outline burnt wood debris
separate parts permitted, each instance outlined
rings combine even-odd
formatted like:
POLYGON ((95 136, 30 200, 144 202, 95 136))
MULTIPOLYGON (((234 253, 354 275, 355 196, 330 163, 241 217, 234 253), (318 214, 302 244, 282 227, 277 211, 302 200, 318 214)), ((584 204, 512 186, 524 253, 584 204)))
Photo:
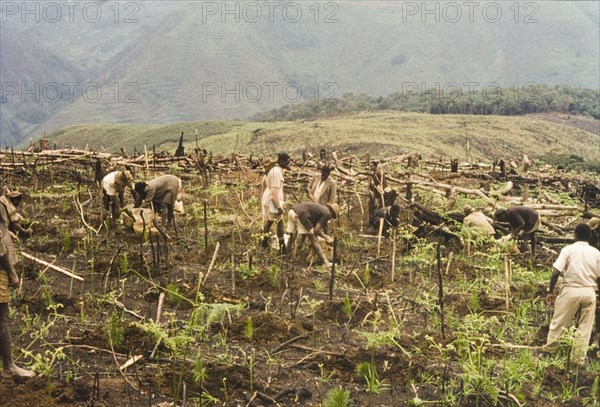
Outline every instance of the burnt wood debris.
MULTIPOLYGON (((292 164, 285 172, 286 207, 307 198, 309 183, 325 164, 332 169, 329 176, 337 182, 337 203, 341 209, 340 215, 331 221, 334 230, 353 213, 361 215, 362 225, 354 234, 374 249, 360 259, 360 267, 380 263, 391 269, 390 278, 393 284, 397 264, 415 246, 415 238, 427 238, 435 244, 435 277, 437 284, 436 312, 441 322, 441 338, 450 337, 448 297, 457 294, 448 292, 452 277, 449 273, 454 254, 460 251, 469 252, 469 242, 460 230, 467 214, 463 202, 477 202, 477 209, 492 219, 496 210, 525 205, 540 214, 541 227, 537 232, 537 246, 552 252, 558 250, 557 244, 572 243, 572 232, 576 224, 600 218, 599 184, 597 176, 586 174, 567 174, 547 165, 500 157, 492 163, 474 162, 466 163, 454 158, 425 158, 415 152, 375 159, 372 153, 347 155, 323 149, 307 149, 301 153, 292 154, 292 164), (370 221, 377 211, 385 215, 375 225, 370 221)), ((210 260, 210 266, 197 277, 196 300, 205 292, 213 296, 211 283, 218 278, 218 256, 231 260, 227 275, 232 297, 241 292, 243 284, 236 277, 236 270, 241 268, 251 275, 264 253, 259 249, 261 228, 258 214, 245 204, 242 187, 250 183, 258 190, 261 178, 274 157, 238 154, 218 155, 198 147, 185 153, 182 132, 176 154, 158 151, 157 146, 145 146, 130 155, 85 150, 37 148, 33 151, 0 150, 0 174, 5 185, 14 185, 18 179, 30 180, 31 190, 48 186, 50 176, 77 185, 77 191, 87 191, 73 198, 78 217, 89 235, 100 236, 105 232, 107 241, 117 228, 106 223, 94 224, 84 210, 94 205, 93 190, 101 191, 103 177, 110 172, 127 170, 138 180, 150 180, 162 174, 175 174, 182 182, 184 203, 186 185, 225 188, 239 194, 239 209, 230 234, 233 242, 241 244, 243 239, 237 217, 247 220, 255 231, 256 248, 244 253, 227 250, 231 247, 216 240, 211 215, 218 207, 218 199, 197 199, 198 241, 194 241, 210 260)), ((144 265, 149 278, 158 275, 164 277, 174 257, 172 247, 179 238, 178 229, 185 221, 173 226, 173 232, 151 218, 142 216, 139 232, 140 257, 130 261, 144 265), (144 256, 142 247, 149 243, 152 256, 144 256)), ((277 251, 273 267, 282 273, 277 278, 286 282, 279 306, 289 304, 289 319, 295 320, 309 295, 300 283, 297 266, 314 260, 283 256, 277 251)), ((340 300, 339 286, 345 283, 340 276, 348 248, 343 239, 334 234, 332 241, 332 263, 327 265, 326 303, 332 304, 340 300)), ((286 403, 286 397, 311 397, 309 389, 302 387, 272 392, 266 386, 247 394, 247 405, 286 403)), ((81 275, 47 261, 41 252, 30 254, 23 250, 22 258, 83 283, 81 275)), ((501 289, 502 301, 508 311, 511 292, 511 256, 520 252, 517 245, 513 252, 507 252, 503 257, 505 284, 501 289)), ((101 280, 105 292, 112 273, 122 273, 116 263, 122 251, 120 244, 101 280)), ((348 354, 282 342, 279 346, 342 358, 348 354)), ((219 294, 210 300, 239 304, 247 300, 247 307, 263 308, 256 299, 237 299, 219 294)), ((494 238, 499 242, 510 233, 511 225, 493 220, 494 238)), ((146 317, 129 309, 124 301, 115 303, 120 310, 141 320, 146 317)), ((507 391, 500 396, 518 405, 515 397, 507 391)), ((414 311, 415 305, 406 299, 404 309, 414 311)), ((97 397, 101 379, 97 379, 92 400, 97 397)), ((374 290, 374 304, 385 303, 374 290)), ((369 292, 369 281, 364 281, 365 302, 369 292)), ((156 357, 160 342, 155 344, 150 360, 156 357)), ((131 364, 138 363, 142 356, 132 355, 131 364)), ((148 303, 159 295, 148 291, 148 303)), ((598 245, 598 227, 591 242, 598 245)), ((410 268, 408 283, 413 283, 413 272, 410 268)), ((346 278, 360 277, 352 271, 346 278)))

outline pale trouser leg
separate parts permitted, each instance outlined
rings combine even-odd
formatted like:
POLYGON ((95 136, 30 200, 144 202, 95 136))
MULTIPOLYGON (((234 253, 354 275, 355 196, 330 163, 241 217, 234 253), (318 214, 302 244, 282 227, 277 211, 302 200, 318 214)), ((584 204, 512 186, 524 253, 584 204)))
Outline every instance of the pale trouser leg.
POLYGON ((584 358, 592 328, 594 318, 595 300, 595 293, 593 288, 564 287, 556 300, 553 318, 549 329, 547 342, 542 349, 545 351, 553 351, 560 345, 559 338, 561 335, 571 324, 575 315, 581 306, 581 316, 579 320, 578 330, 578 334, 576 342, 576 352, 579 359, 584 358))
POLYGON ((579 302, 576 303, 572 297, 572 287, 563 287, 555 302, 553 318, 550 325, 546 344, 543 348, 547 351, 553 351, 560 345, 558 340, 561 335, 568 327, 572 322, 575 314, 579 308, 579 302))
POLYGON ((296 224, 298 221, 297 215, 294 210, 290 209, 288 213, 287 228, 286 232, 288 233, 290 237, 288 241, 287 253, 295 255, 294 246, 297 234, 297 229, 296 224))
POLYGON ((584 363, 586 356, 593 328, 595 315, 596 297, 593 288, 590 293, 586 295, 582 294, 581 302, 581 315, 578 322, 578 328, 574 356, 575 360, 580 363, 584 363))

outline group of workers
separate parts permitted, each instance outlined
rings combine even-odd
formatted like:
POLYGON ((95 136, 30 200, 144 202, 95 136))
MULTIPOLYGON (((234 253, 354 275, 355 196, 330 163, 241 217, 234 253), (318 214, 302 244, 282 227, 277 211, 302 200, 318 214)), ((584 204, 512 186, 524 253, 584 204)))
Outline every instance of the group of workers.
MULTIPOLYGON (((13 240, 12 234, 18 234, 24 236, 31 236, 32 230, 23 228, 21 224, 22 216, 18 213, 16 208, 22 200, 23 193, 4 189, 0 194, 0 356, 2 363, 2 377, 34 377, 36 372, 16 366, 12 357, 12 343, 10 331, 9 317, 10 286, 18 286, 20 281, 19 277, 16 271, 16 265, 18 260, 13 240)), ((123 171, 114 171, 106 175, 102 181, 104 207, 111 215, 115 221, 119 218, 124 202, 124 192, 127 187, 131 188, 135 197, 135 207, 146 206, 151 206, 154 211, 162 215, 163 224, 173 222, 173 208, 176 201, 180 196, 182 187, 181 180, 173 175, 163 175, 146 182, 142 181, 134 183, 134 178, 129 170, 123 171)))
POLYGON ((163 225, 172 223, 174 220, 174 208, 176 201, 180 200, 182 192, 182 182, 178 177, 170 174, 160 176, 148 181, 144 181, 134 182, 133 174, 128 170, 110 172, 102 179, 103 201, 105 210, 110 212, 113 221, 119 220, 124 203, 124 192, 127 187, 131 189, 135 199, 134 208, 149 206, 157 213, 161 215, 163 225))
MULTIPOLYGON (((292 162, 287 152, 278 153, 277 162, 266 169, 262 182, 263 191, 261 201, 263 220, 263 238, 261 244, 266 250, 270 245, 270 230, 275 223, 280 254, 294 255, 297 248, 307 238, 313 250, 324 266, 332 266, 321 248, 321 239, 330 245, 335 240, 328 232, 328 222, 340 215, 340 207, 337 201, 337 184, 330 176, 332 168, 322 164, 319 174, 309 184, 308 194, 310 201, 292 204, 287 214, 287 227, 284 231, 284 172, 292 162), (289 236, 286 245, 285 230, 289 236)), ((588 224, 582 223, 575 228, 575 243, 564 247, 553 265, 554 271, 550 280, 546 302, 555 308, 546 343, 541 350, 549 353, 559 346, 559 338, 576 317, 577 335, 573 358, 580 365, 584 365, 593 327, 600 283, 600 251, 588 244, 593 229, 588 224), (564 281, 560 293, 555 297, 555 288, 560 275, 564 281)), ((30 235, 32 230, 23 228, 20 223, 21 218, 16 209, 23 194, 4 190, 0 197, 0 352, 4 376, 33 377, 35 372, 15 366, 12 357, 8 313, 8 304, 10 297, 9 285, 17 285, 20 280, 15 270, 17 259, 11 233, 30 235)), ((175 203, 181 198, 182 188, 181 180, 173 175, 163 175, 148 181, 136 181, 130 170, 109 172, 102 181, 104 207, 114 220, 118 219, 124 204, 124 190, 130 187, 135 198, 134 207, 150 206, 153 211, 161 215, 163 225, 173 222, 175 203)), ((487 237, 495 235, 494 222, 504 222, 510 226, 509 239, 522 237, 525 243, 530 240, 532 255, 535 249, 535 232, 540 228, 541 220, 537 211, 525 206, 517 206, 496 211, 493 219, 465 204, 464 211, 464 225, 487 237)), ((395 193, 387 188, 382 188, 384 180, 382 176, 372 189, 375 203, 370 208, 369 224, 386 236, 399 225, 401 207, 394 203, 395 193)), ((597 227, 600 221, 591 225, 597 227)))
MULTIPOLYGON (((545 302, 555 308, 546 343, 541 349, 543 353, 553 351, 560 345, 559 338, 573 322, 577 328, 576 339, 572 358, 579 365, 584 367, 594 324, 596 307, 600 302, 600 251, 588 243, 592 234, 592 227, 597 228, 600 223, 595 217, 589 224, 581 223, 575 228, 575 243, 564 247, 553 265, 553 272, 545 302), (555 296, 555 288, 560 275, 564 281, 560 293, 555 296)), ((309 238, 313 249, 325 265, 332 264, 325 258, 317 238, 322 237, 326 242, 332 242, 333 238, 327 234, 327 222, 339 215, 335 181, 330 178, 331 167, 321 166, 321 176, 313 180, 309 187, 309 196, 312 201, 294 204, 289 211, 287 231, 290 236, 287 248, 285 246, 283 220, 284 209, 284 170, 290 165, 290 157, 285 153, 279 153, 277 163, 264 175, 262 201, 264 228, 263 248, 268 246, 270 229, 276 223, 280 250, 291 254, 297 235, 309 238)), ((494 225, 503 224, 510 228, 510 234, 498 241, 504 243, 510 240, 522 239, 521 251, 527 251, 527 243, 531 244, 531 255, 535 256, 536 233, 541 227, 541 218, 538 212, 529 207, 521 205, 495 211, 492 219, 481 211, 476 210, 469 205, 465 205, 463 224, 479 234, 490 237, 496 234, 494 225)), ((399 226, 401 207, 395 203, 396 193, 385 185, 385 178, 375 166, 370 185, 370 225, 384 236, 399 226)))
MULTIPOLYGON (((553 271, 546 297, 546 305, 554 308, 553 317, 550 325, 546 343, 542 348, 542 354, 552 352, 560 346, 561 335, 573 324, 577 327, 572 356, 572 360, 579 366, 585 366, 593 329, 597 307, 600 303, 600 251, 589 244, 593 229, 598 227, 597 217, 588 223, 579 223, 575 229, 575 242, 563 248, 553 265, 553 271), (557 296, 555 290, 558 280, 562 275, 563 281, 562 287, 557 296)), ((510 233, 504 241, 522 236, 523 240, 521 250, 526 251, 528 240, 531 244, 531 255, 535 255, 536 233, 541 227, 541 219, 537 211, 525 206, 515 206, 510 208, 497 210, 494 215, 495 221, 507 223, 510 227, 510 233)), ((485 235, 490 236, 495 233, 491 220, 482 213, 466 207, 464 224, 475 228, 485 235)), ((595 328, 600 331, 600 325, 595 328)))
POLYGON ((333 238, 328 235, 328 221, 338 217, 340 210, 337 200, 337 184, 330 176, 331 169, 327 166, 322 166, 319 176, 314 178, 309 187, 310 202, 303 202, 292 205, 287 215, 287 231, 289 238, 286 246, 284 235, 284 170, 289 166, 291 159, 287 153, 281 151, 278 155, 277 161, 266 173, 262 180, 263 193, 261 201, 264 225, 263 231, 264 235, 262 243, 263 248, 268 248, 270 239, 269 234, 273 224, 275 223, 280 252, 292 255, 294 251, 296 239, 300 237, 299 246, 307 237, 313 250, 324 266, 331 266, 331 262, 327 259, 321 247, 319 238, 323 239, 328 243, 333 243, 333 238))

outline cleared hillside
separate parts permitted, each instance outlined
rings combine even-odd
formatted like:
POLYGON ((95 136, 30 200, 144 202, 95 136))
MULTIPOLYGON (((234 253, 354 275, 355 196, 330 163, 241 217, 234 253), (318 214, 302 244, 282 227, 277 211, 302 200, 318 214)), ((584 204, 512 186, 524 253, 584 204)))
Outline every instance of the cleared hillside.
POLYGON ((308 148, 319 148, 324 147, 350 153, 367 151, 380 156, 415 150, 427 156, 467 158, 467 143, 474 158, 480 160, 492 160, 497 157, 515 157, 525 153, 535 158, 547 153, 576 154, 588 160, 600 160, 600 136, 583 130, 529 117, 444 115, 392 112, 373 112, 315 121, 266 123, 231 121, 211 121, 187 122, 169 125, 80 125, 67 128, 49 135, 52 144, 61 147, 74 147, 117 151, 122 147, 131 154, 134 148, 142 152, 145 147, 174 152, 181 132, 185 132, 184 141, 188 152, 196 146, 195 129, 198 129, 198 146, 219 154, 227 154, 233 152, 263 154, 270 154, 282 150, 298 153, 308 148))

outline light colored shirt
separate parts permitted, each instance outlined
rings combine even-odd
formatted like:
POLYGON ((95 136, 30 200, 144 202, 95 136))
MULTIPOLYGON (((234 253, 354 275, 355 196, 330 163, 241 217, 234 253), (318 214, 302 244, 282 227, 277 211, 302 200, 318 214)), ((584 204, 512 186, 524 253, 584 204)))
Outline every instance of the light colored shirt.
POLYGON ((589 245, 587 242, 579 241, 563 248, 553 266, 556 269, 563 274, 564 285, 571 287, 597 287, 597 278, 600 278, 600 251, 589 245))
POLYGON ((314 194, 314 201, 318 203, 323 192, 325 185, 325 183, 320 180, 319 180, 316 188, 314 194))
POLYGON ((491 219, 484 215, 482 212, 477 211, 471 213, 465 217, 463 222, 465 226, 472 227, 476 232, 486 236, 494 235, 495 231, 491 223, 491 219))
POLYGON ((284 201, 283 187, 284 181, 283 170, 278 164, 269 171, 265 177, 266 188, 265 189, 262 196, 261 202, 263 206, 269 206, 269 203, 272 199, 272 188, 278 188, 277 196, 280 203, 284 201))
POLYGON ((102 181, 103 188, 106 192, 106 194, 110 196, 114 196, 118 195, 119 190, 117 188, 115 181, 115 177, 117 173, 117 171, 113 171, 105 176, 102 181))

